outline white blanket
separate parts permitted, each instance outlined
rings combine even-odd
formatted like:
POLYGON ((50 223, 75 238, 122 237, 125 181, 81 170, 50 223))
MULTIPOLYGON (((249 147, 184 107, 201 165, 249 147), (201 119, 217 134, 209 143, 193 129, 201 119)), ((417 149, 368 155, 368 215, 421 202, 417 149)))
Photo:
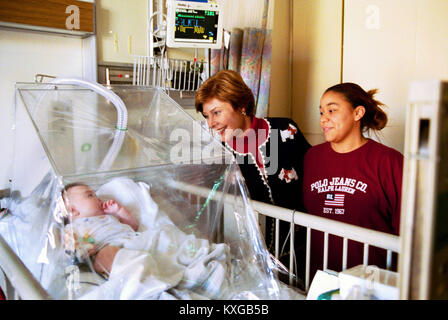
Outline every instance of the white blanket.
POLYGON ((230 268, 229 247, 225 244, 213 244, 204 239, 198 239, 194 235, 185 233, 176 227, 162 211, 158 210, 157 206, 152 200, 144 184, 138 184, 127 178, 120 178, 111 181, 100 188, 97 193, 102 198, 114 198, 136 215, 140 222, 140 235, 126 243, 123 249, 119 250, 114 260, 108 281, 81 297, 83 299, 205 299, 224 298, 229 287, 230 268))

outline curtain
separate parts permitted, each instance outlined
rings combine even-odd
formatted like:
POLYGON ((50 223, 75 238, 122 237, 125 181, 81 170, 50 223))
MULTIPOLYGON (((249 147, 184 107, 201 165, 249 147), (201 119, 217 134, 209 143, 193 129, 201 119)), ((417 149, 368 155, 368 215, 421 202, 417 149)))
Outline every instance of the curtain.
POLYGON ((210 74, 211 76, 221 70, 229 69, 240 73, 244 81, 252 91, 254 95, 256 104, 256 117, 266 117, 268 110, 270 85, 271 63, 272 45, 271 30, 256 28, 247 28, 243 29, 235 28, 231 31, 229 44, 228 48, 215 49, 211 50, 210 59, 210 74))

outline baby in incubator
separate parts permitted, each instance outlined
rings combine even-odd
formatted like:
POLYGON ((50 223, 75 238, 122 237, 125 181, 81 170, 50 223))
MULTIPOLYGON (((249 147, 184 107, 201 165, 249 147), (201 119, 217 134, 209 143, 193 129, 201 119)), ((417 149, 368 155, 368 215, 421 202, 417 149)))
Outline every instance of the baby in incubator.
POLYGON ((126 240, 133 238, 137 234, 138 222, 136 218, 125 208, 115 200, 102 201, 89 186, 82 184, 76 183, 65 186, 65 204, 70 213, 69 216, 69 223, 65 226, 64 235, 65 250, 74 253, 79 260, 85 260, 92 256, 95 256, 93 267, 98 273, 109 273, 113 262, 114 256, 123 245, 126 240))
MULTIPOLYGON (((145 220, 141 221, 118 202, 113 200, 101 201, 89 186, 82 184, 73 184, 65 187, 63 193, 64 203, 69 213, 64 232, 65 240, 65 249, 71 257, 76 256, 80 262, 85 263, 95 271, 108 277, 108 291, 115 287, 122 288, 125 282, 126 297, 143 298, 153 298, 172 288, 185 293, 191 298, 190 293, 208 298, 218 298, 227 290, 230 267, 230 249, 226 243, 215 244, 206 239, 197 238, 193 233, 185 233, 168 220, 161 220, 145 229, 145 220), (140 232, 136 231, 140 223, 142 224, 140 232)), ((102 295, 102 287, 98 287, 97 294, 102 295)))

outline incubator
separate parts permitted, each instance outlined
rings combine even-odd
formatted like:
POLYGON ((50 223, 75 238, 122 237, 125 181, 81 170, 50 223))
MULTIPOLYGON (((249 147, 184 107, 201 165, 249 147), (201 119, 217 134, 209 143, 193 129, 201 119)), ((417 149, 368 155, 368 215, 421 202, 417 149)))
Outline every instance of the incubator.
POLYGON ((52 83, 32 84, 17 84, 15 93, 14 158, 11 197, 8 201, 8 214, 0 219, 0 233, 45 291, 54 299, 294 299, 294 291, 279 282, 276 273, 276 267, 264 244, 243 178, 232 154, 214 137, 159 88, 121 85, 107 88, 80 80, 55 79, 52 83), (95 272, 95 253, 80 254, 75 250, 83 244, 96 244, 97 239, 89 234, 81 237, 69 232, 73 211, 68 203, 64 187, 73 183, 81 183, 91 188, 102 201, 114 199, 128 210, 138 221, 135 239, 121 246, 108 273, 95 272), (67 247, 67 238, 76 241, 75 249, 67 247))

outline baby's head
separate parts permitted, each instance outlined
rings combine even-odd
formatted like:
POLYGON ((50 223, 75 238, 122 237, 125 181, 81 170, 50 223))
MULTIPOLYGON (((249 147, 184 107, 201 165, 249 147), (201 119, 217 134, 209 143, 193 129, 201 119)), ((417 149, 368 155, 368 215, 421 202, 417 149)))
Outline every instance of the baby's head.
POLYGON ((86 185, 79 183, 68 184, 64 189, 65 195, 65 203, 68 210, 71 211, 71 220, 74 220, 78 218, 83 218, 101 215, 104 214, 102 205, 102 201, 96 196, 95 192, 91 188, 86 185))

